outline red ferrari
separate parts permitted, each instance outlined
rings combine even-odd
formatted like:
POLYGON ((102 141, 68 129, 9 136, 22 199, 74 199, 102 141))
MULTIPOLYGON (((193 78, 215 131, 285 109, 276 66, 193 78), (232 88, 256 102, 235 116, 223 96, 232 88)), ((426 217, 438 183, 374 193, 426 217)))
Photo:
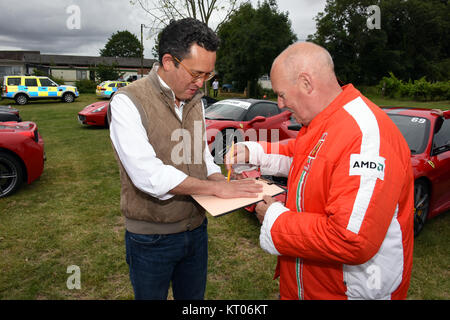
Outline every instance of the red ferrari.
POLYGON ((415 212, 414 233, 416 237, 423 228, 426 220, 450 209, 450 111, 445 111, 441 117, 428 109, 404 108, 385 108, 384 110, 399 128, 406 140, 411 150, 411 160, 414 173, 415 184, 414 188, 415 196, 415 212))
MULTIPOLYGON (((410 148, 411 152, 411 161, 413 169, 415 182, 414 187, 415 216, 414 223, 414 235, 417 236, 422 230, 427 220, 450 209, 450 110, 446 111, 439 115, 428 109, 408 108, 384 108, 384 110, 399 128, 410 148)), ((283 186, 287 186, 285 178, 274 177, 270 176, 263 177, 283 186)), ((251 177, 258 177, 260 174, 254 171, 251 172, 244 172, 244 176, 251 177)), ((286 194, 285 193, 275 198, 284 203, 286 194)), ((253 213, 255 205, 245 208, 249 211, 253 213)))
POLYGON ((207 133, 207 139, 210 150, 215 158, 216 163, 223 163, 223 156, 231 145, 233 140, 235 142, 244 141, 265 141, 274 142, 296 137, 298 129, 293 127, 300 126, 291 118, 292 112, 288 110, 281 110, 278 106, 276 102, 266 100, 246 99, 229 99, 216 102, 206 109, 205 113, 207 133))
POLYGON ((0 124, 0 198, 8 196, 17 191, 25 181, 29 184, 41 176, 44 166, 45 155, 44 148, 44 142, 38 131, 37 125, 33 122, 4 122, 0 124))
POLYGON ((107 116, 107 112, 109 104, 109 100, 107 101, 101 101, 93 103, 87 106, 81 111, 78 114, 78 120, 81 124, 85 125, 89 125, 107 127, 108 125, 107 116))

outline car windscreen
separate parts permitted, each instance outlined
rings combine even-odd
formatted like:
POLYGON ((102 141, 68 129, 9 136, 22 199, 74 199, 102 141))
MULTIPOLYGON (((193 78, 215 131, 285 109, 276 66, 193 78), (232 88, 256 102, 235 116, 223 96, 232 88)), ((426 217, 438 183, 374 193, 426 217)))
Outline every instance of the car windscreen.
POLYGON ((389 116, 397 126, 401 132, 405 139, 408 144, 412 154, 419 154, 424 152, 426 148, 429 137, 430 127, 430 121, 426 118, 411 116, 395 114, 389 114, 389 116))
POLYGON ((225 120, 240 121, 244 115, 247 111, 250 105, 250 103, 245 102, 223 101, 212 104, 205 112, 206 119, 215 120, 225 120))

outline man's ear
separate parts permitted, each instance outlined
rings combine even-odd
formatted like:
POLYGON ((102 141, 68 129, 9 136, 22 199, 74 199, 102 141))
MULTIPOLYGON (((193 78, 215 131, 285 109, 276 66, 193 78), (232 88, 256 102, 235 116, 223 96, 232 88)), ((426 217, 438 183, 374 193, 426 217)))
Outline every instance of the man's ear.
POLYGON ((314 88, 313 87, 312 79, 310 75, 308 73, 302 72, 301 72, 298 77, 298 83, 301 90, 310 95, 314 88))
POLYGON ((162 67, 167 73, 167 71, 171 71, 175 66, 174 64, 174 60, 172 56, 168 53, 167 53, 163 55, 162 60, 162 67))

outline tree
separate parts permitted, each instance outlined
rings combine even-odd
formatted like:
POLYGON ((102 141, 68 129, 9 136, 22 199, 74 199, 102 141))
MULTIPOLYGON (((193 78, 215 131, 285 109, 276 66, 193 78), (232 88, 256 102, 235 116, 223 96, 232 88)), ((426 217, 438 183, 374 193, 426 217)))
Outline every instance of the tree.
POLYGON ((131 57, 140 58, 142 54, 143 50, 140 42, 136 36, 128 31, 118 31, 111 36, 103 49, 100 50, 100 55, 104 57, 131 57))
POLYGON ((103 64, 99 64, 94 68, 91 69, 91 72, 94 72, 96 81, 100 83, 101 82, 109 80, 116 80, 122 76, 124 74, 120 72, 120 71, 116 62, 111 65, 103 64))
POLYGON ((358 84, 374 84, 391 71, 402 80, 417 79, 425 76, 430 80, 447 80, 450 76, 449 61, 450 37, 450 11, 445 1, 437 0, 385 0, 381 1, 365 0, 327 0, 324 11, 316 16, 317 31, 314 35, 310 35, 307 39, 327 48, 333 57, 337 76, 344 82, 352 82, 358 84), (370 15, 366 9, 375 3, 380 7, 381 17, 381 29, 368 29, 367 24, 367 19, 370 15))
POLYGON ((248 84, 248 82, 255 84, 258 78, 265 74, 269 73, 274 59, 289 45, 298 40, 291 28, 291 24, 288 18, 288 13, 283 13, 279 12, 275 1, 265 1, 255 9, 250 3, 243 4, 218 30, 218 35, 221 40, 221 45, 217 53, 217 59, 216 68, 220 76, 227 82, 236 81, 238 90, 243 90, 248 84))
POLYGON ((138 5, 151 16, 153 23, 149 27, 153 36, 158 33, 172 20, 176 20, 189 17, 197 19, 203 22, 207 25, 211 27, 211 22, 217 23, 215 30, 225 21, 229 18, 243 0, 158 0, 130 0, 131 4, 138 5))

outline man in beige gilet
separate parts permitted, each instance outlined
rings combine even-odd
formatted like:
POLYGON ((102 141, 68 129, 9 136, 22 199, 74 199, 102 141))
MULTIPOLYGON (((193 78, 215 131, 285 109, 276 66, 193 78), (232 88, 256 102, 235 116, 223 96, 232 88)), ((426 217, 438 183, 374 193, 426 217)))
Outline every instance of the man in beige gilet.
POLYGON ((220 169, 214 162, 207 146, 201 88, 205 82, 212 79, 219 40, 212 30, 197 20, 189 18, 171 22, 162 32, 159 45, 159 62, 155 63, 149 75, 118 91, 111 101, 109 111, 110 135, 119 166, 121 182, 121 210, 125 217, 126 260, 129 266, 130 278, 136 299, 166 299, 171 281, 174 299, 203 299, 206 283, 208 246, 207 223, 204 210, 189 196, 194 194, 213 195, 226 198, 239 197, 251 197, 262 191, 260 186, 253 181, 235 181, 227 182, 220 169))

